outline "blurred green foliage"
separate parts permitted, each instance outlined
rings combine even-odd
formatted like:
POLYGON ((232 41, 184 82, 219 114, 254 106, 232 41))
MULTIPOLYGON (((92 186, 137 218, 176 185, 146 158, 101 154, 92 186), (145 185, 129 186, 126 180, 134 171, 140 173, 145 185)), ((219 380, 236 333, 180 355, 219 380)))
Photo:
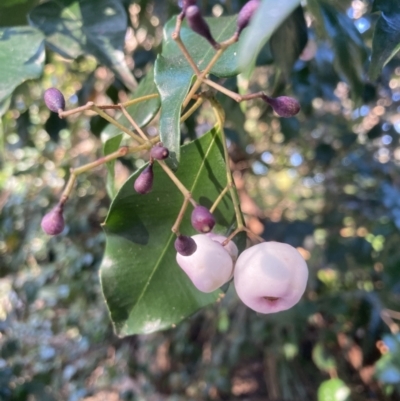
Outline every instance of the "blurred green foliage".
MULTIPOLYGON (((303 300, 295 309, 275 315, 258 315, 240 304, 231 286, 222 302, 208 307, 169 331, 120 339, 114 336, 99 285, 98 271, 106 241, 100 225, 104 220, 110 203, 106 190, 106 168, 82 175, 66 210, 67 229, 61 237, 50 239, 40 231, 40 218, 56 201, 71 168, 101 157, 104 122, 92 114, 60 120, 46 109, 41 98, 45 89, 56 85, 66 96, 69 109, 92 99, 101 104, 130 96, 122 82, 88 54, 69 61, 47 50, 43 77, 18 86, 11 98, 1 103, 0 142, 0 400, 89 400, 287 400, 396 400, 400 395, 399 311, 400 307, 400 144, 400 61, 396 55, 388 61, 376 83, 365 79, 368 66, 363 55, 373 44, 373 27, 382 14, 372 14, 370 1, 331 1, 324 1, 322 11, 330 15, 328 36, 311 10, 323 3, 311 0, 305 14, 310 44, 289 72, 279 73, 283 55, 274 64, 269 47, 264 48, 250 81, 245 78, 221 80, 227 88, 276 93, 293 93, 302 103, 302 113, 296 118, 280 120, 258 101, 237 105, 226 98, 220 98, 227 111, 227 127, 235 176, 248 225, 266 239, 286 242, 296 246, 307 260, 310 270, 309 288, 303 300), (352 54, 337 56, 338 48, 352 54), (340 46, 348 38, 347 47, 340 46)), ((128 65, 139 82, 153 63, 161 42, 162 25, 178 9, 174 1, 122 2, 129 11, 129 28, 125 43, 128 65)), ((26 13, 39 2, 6 0, 0 7, 0 26, 26 25, 26 13)), ((209 130, 214 120, 206 107, 183 125, 184 142, 209 130)), ((145 164, 145 154, 116 162, 116 186, 121 186, 131 172, 145 164)), ((239 9, 241 1, 201 1, 206 14, 232 14, 239 9)), ((388 13, 384 1, 379 1, 377 11, 388 13)), ((293 60, 293 49, 286 54, 293 60)))

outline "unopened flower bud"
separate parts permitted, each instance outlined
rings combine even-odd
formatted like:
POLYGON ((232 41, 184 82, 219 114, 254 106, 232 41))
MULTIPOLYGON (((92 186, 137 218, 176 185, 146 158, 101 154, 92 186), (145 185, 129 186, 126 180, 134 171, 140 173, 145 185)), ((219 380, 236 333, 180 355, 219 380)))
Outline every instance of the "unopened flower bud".
POLYGON ((206 39, 215 49, 219 49, 220 46, 215 40, 212 36, 210 29, 207 23, 201 14, 199 7, 195 5, 191 5, 186 10, 186 16, 188 23, 189 27, 195 32, 206 39))
POLYGON ((63 205, 59 203, 48 213, 42 218, 41 225, 42 228, 45 233, 52 236, 60 234, 64 229, 65 225, 63 215, 63 205))
POLYGON ((62 112, 65 108, 65 99, 63 95, 58 89, 54 88, 48 88, 44 93, 44 100, 47 107, 52 111, 57 113, 61 110, 62 112))
POLYGON ((299 113, 300 109, 300 105, 298 101, 291 97, 286 96, 282 96, 275 98, 269 97, 264 94, 261 98, 267 103, 268 103, 279 116, 287 118, 292 117, 299 113))
POLYGON ((194 209, 191 215, 191 221, 193 228, 202 233, 207 233, 211 231, 215 224, 215 219, 211 212, 207 208, 203 206, 198 205, 194 209))
POLYGON ((182 3, 182 10, 183 18, 186 14, 186 11, 188 7, 197 5, 197 0, 183 0, 182 3))
POLYGON ((237 36, 239 36, 244 28, 246 28, 250 22, 250 21, 260 4, 260 0, 250 0, 243 6, 238 15, 237 24, 237 31, 236 29, 237 36))
POLYGON ((162 146, 154 146, 150 151, 150 156, 155 159, 158 160, 163 160, 169 157, 169 151, 166 147, 162 146))
POLYGON ((149 164, 141 173, 136 179, 134 185, 134 189, 140 194, 146 194, 150 192, 152 190, 154 174, 153 173, 153 165, 149 164))
POLYGON ((177 252, 183 256, 189 256, 193 254, 197 249, 197 246, 194 240, 190 237, 182 235, 179 235, 176 239, 174 245, 177 252))

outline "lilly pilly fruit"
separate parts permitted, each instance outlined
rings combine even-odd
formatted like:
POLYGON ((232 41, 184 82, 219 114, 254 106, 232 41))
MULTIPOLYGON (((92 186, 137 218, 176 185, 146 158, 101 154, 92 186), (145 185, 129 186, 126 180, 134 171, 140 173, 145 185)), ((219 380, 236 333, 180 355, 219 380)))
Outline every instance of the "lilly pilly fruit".
POLYGON ((268 104, 272 107, 275 112, 281 117, 289 118, 294 116, 299 113, 300 109, 300 105, 298 101, 291 97, 286 96, 282 96, 275 98, 270 97, 264 94, 261 98, 268 104))
POLYGON ((59 203, 48 213, 42 218, 41 225, 42 228, 45 233, 52 236, 60 234, 64 230, 65 224, 63 214, 63 204, 59 203))
POLYGON ((179 235, 176 239, 174 245, 177 252, 183 256, 189 256, 193 254, 196 250, 197 246, 194 240, 190 237, 182 235, 179 235))
POLYGON ((260 4, 260 0, 250 0, 243 6, 238 15, 237 24, 237 28, 236 33, 238 37, 241 34, 242 30, 247 27, 250 21, 260 4))
POLYGON ((48 88, 44 93, 44 100, 47 107, 52 111, 58 113, 59 111, 63 111, 65 108, 65 99, 63 95, 58 89, 54 88, 48 88))
POLYGON ((153 169, 153 164, 149 164, 141 173, 137 178, 135 181, 134 185, 134 189, 140 194, 145 194, 149 193, 152 189, 154 176, 153 169))
POLYGON ((215 219, 211 212, 204 206, 198 205, 194 209, 191 215, 191 221, 193 228, 202 233, 207 233, 211 231, 215 224, 215 219))

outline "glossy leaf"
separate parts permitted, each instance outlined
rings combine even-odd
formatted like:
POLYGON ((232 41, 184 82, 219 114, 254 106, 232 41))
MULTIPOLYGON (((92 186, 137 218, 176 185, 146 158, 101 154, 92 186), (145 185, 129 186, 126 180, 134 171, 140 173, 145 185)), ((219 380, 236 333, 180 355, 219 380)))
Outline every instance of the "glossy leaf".
MULTIPOLYGON (((159 97, 135 104, 126 108, 130 115, 140 127, 146 126, 154 117, 157 113, 160 107, 160 98, 159 97)), ((154 73, 152 68, 140 82, 134 93, 130 96, 129 100, 137 99, 144 96, 158 93, 157 88, 154 82, 154 73)), ((119 129, 110 123, 103 131, 101 135, 103 141, 105 141, 111 137, 120 133, 119 129)), ((123 114, 119 113, 116 120, 125 126, 130 126, 129 122, 123 114)))
MULTIPOLYGON (((174 236, 171 232, 171 228, 180 210, 183 199, 182 195, 157 163, 154 166, 154 186, 152 192, 146 195, 137 194, 132 187, 140 171, 132 175, 123 186, 113 201, 104 226, 107 239, 106 249, 100 272, 103 291, 116 332, 121 336, 142 333, 147 333, 172 327, 183 319, 202 307, 217 300, 221 291, 206 294, 198 291, 175 261, 174 236)), ((202 205, 210 207, 226 183, 222 146, 217 132, 213 130, 201 138, 183 147, 181 165, 177 173, 178 177, 202 205)), ((229 197, 225 197, 214 214, 217 220, 216 232, 225 233, 235 220, 232 204, 229 197)), ((190 207, 179 230, 186 235, 192 235, 196 233, 190 223, 190 207)))
POLYGON ((323 381, 318 390, 318 401, 345 401, 349 399, 350 391, 349 387, 342 380, 338 378, 323 381))
POLYGON ((270 47, 275 63, 282 71, 288 80, 294 64, 306 46, 308 40, 307 27, 304 15, 303 9, 300 5, 290 15, 275 32, 270 39, 270 47))
POLYGON ((282 0, 278 3, 274 0, 264 0, 254 15, 248 28, 243 31, 242 36, 239 42, 239 56, 238 58, 240 70, 244 71, 250 65, 255 62, 256 57, 262 48, 268 41, 276 30, 282 23, 292 12, 294 9, 300 5, 300 0, 282 0))
MULTIPOLYGON (((106 187, 108 195, 112 199, 116 196, 115 180, 115 173, 114 169, 115 165, 115 160, 106 163, 107 169, 108 170, 106 187)), ((123 133, 112 137, 107 140, 104 144, 103 150, 104 156, 108 155, 118 150, 120 146, 123 137, 123 133)))
POLYGON ((374 11, 381 11, 381 14, 376 24, 373 37, 371 61, 369 69, 369 76, 373 81, 378 77, 383 67, 397 54, 400 49, 400 2, 391 0, 380 0, 374 2, 374 11))
POLYGON ((124 45, 128 19, 124 6, 120 0, 77 1, 69 0, 64 3, 52 0, 34 8, 29 15, 30 23, 45 32, 47 42, 50 48, 65 57, 74 59, 88 53, 93 55, 103 64, 111 68, 130 90, 135 90, 136 82, 125 61, 124 52, 124 45))
MULTIPOLYGON (((180 123, 181 105, 187 95, 193 75, 193 71, 171 36, 175 28, 176 19, 172 18, 164 28, 164 35, 162 53, 158 56, 155 67, 155 81, 161 97, 162 106, 160 120, 160 130, 161 140, 170 151, 170 158, 176 168, 180 157, 180 123)), ((183 23, 181 33, 181 37, 191 55, 200 69, 204 69, 216 52, 205 39, 195 33, 183 23)), ((212 69, 211 73, 219 77, 227 77, 237 75, 239 71, 237 65, 237 43, 228 49, 212 69)), ((212 34, 216 41, 223 41, 232 36, 236 28, 236 16, 231 17, 207 18, 212 34)))
POLYGON ((41 32, 35 28, 27 27, 0 28, 0 102, 2 102, 11 95, 14 89, 23 82, 29 79, 39 78, 43 70, 45 56, 44 45, 44 38, 41 32))

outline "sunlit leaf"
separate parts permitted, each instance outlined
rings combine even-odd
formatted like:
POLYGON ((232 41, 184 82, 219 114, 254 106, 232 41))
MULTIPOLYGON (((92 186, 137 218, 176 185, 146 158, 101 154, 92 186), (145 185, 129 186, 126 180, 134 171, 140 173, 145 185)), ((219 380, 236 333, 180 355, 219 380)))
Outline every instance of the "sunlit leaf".
POLYGON ((2 102, 11 95, 14 89, 23 82, 29 79, 39 78, 43 70, 45 56, 44 45, 44 38, 41 32, 37 29, 29 27, 0 28, 0 102, 2 102))

